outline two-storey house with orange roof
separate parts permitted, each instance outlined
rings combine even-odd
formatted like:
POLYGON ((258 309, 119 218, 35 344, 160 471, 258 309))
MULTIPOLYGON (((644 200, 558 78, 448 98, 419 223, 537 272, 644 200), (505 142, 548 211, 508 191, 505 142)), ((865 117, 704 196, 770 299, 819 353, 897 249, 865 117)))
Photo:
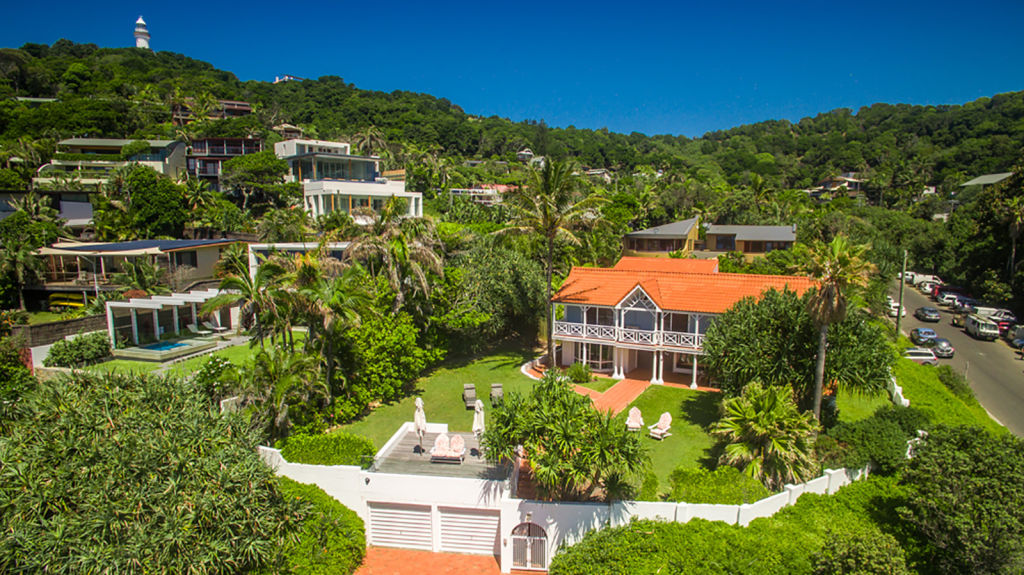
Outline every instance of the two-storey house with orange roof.
POLYGON ((652 384, 664 383, 666 374, 689 375, 691 387, 697 387, 698 357, 703 354, 704 333, 715 318, 745 297, 758 297, 768 289, 788 289, 801 295, 815 284, 807 277, 719 273, 717 260, 663 259, 624 257, 612 268, 574 268, 550 303, 554 308, 554 337, 562 346, 556 362, 563 367, 579 361, 588 365, 596 372, 608 373, 613 377, 649 377, 652 384))

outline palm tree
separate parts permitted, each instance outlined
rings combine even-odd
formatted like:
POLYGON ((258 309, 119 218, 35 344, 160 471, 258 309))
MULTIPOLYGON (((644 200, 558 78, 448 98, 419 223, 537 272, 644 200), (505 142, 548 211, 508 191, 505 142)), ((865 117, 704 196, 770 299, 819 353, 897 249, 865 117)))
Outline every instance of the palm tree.
POLYGON ((145 292, 152 295, 168 294, 172 291, 164 284, 164 271, 146 258, 138 258, 134 260, 126 260, 122 266, 123 271, 112 275, 110 282, 122 286, 122 291, 132 290, 145 292))
POLYGON ((361 132, 357 133, 353 138, 353 143, 358 150, 363 154, 368 156, 375 155, 375 152, 382 151, 387 149, 387 142, 381 130, 375 126, 372 125, 367 127, 361 132))
POLYGON ((241 396, 244 403, 253 403, 259 406, 271 441, 286 437, 291 426, 289 404, 328 403, 331 398, 329 390, 319 376, 316 357, 299 352, 271 348, 261 350, 254 356, 252 364, 239 368, 239 382, 242 388, 241 396))
POLYGON ((274 295, 280 283, 280 279, 284 274, 284 270, 274 262, 264 261, 253 276, 247 272, 222 278, 219 288, 222 293, 208 300, 202 307, 202 313, 210 313, 235 304, 240 304, 241 323, 243 327, 250 328, 256 341, 262 346, 266 337, 271 334, 273 319, 276 312, 274 295))
POLYGON ((582 224, 597 217, 596 209, 608 200, 595 195, 580 199, 577 192, 577 182, 573 175, 572 164, 552 160, 545 163, 539 171, 534 172, 532 183, 528 188, 521 188, 506 197, 505 202, 512 211, 511 226, 495 233, 521 233, 539 238, 544 244, 543 259, 546 271, 546 301, 548 306, 547 337, 549 362, 554 365, 553 312, 551 302, 556 242, 563 241, 577 246, 581 243, 572 230, 582 224))
POLYGON ((357 266, 349 266, 341 274, 334 277, 317 276, 315 280, 299 288, 300 304, 304 306, 307 312, 309 331, 307 338, 307 345, 317 347, 320 359, 323 363, 326 379, 329 385, 333 385, 335 377, 335 367, 337 356, 337 345, 344 333, 349 329, 359 325, 361 319, 360 310, 370 309, 371 301, 365 287, 365 283, 361 268, 357 266))
POLYGON ((300 208, 283 208, 268 210, 258 224, 259 237, 262 242, 282 242, 303 241, 309 226, 309 217, 307 212, 300 208))
POLYGON ((719 462, 737 467, 744 473, 763 482, 770 489, 780 489, 784 484, 802 482, 815 472, 817 465, 812 455, 816 424, 807 412, 801 413, 791 397, 791 390, 787 387, 765 387, 757 380, 745 386, 741 396, 724 400, 721 419, 712 427, 712 433, 727 442, 719 462))
POLYGON ((363 226, 367 233, 354 240, 346 252, 346 259, 367 262, 381 262, 379 273, 386 273, 388 282, 395 294, 392 313, 397 314, 403 307, 411 294, 418 292, 430 297, 429 271, 439 276, 443 274, 443 261, 435 250, 439 244, 432 220, 428 218, 399 218, 405 202, 391 197, 380 214, 372 213, 356 214, 370 219, 363 226))
POLYGON ((41 272, 43 266, 42 261, 35 253, 35 248, 28 243, 20 243, 16 245, 9 245, 0 250, 0 269, 12 276, 18 289, 19 307, 22 311, 26 309, 24 294, 24 286, 41 272))
POLYGON ((819 342, 816 367, 813 412, 815 419, 820 420, 828 326, 840 322, 846 317, 848 296, 852 290, 865 287, 868 281, 868 275, 874 267, 864 258, 869 246, 850 244, 844 236, 838 235, 828 245, 818 241, 808 254, 809 259, 804 268, 810 277, 818 281, 818 287, 808 300, 809 311, 819 329, 819 342))
POLYGON ((1014 283, 1016 267, 1016 253, 1017 243, 1024 225, 1024 196, 1013 196, 1001 202, 1004 216, 1009 223, 1009 232, 1012 244, 1010 259, 1008 263, 1009 282, 1012 289, 1014 283))

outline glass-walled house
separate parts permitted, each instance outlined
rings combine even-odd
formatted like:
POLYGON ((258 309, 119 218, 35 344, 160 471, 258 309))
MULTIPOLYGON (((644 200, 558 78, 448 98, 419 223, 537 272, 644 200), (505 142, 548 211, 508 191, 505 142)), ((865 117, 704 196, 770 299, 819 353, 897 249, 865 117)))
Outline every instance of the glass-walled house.
POLYGON ((302 182, 305 209, 314 217, 338 211, 350 213, 361 208, 380 212, 390 198, 396 197, 405 200, 407 216, 422 217, 422 194, 405 190, 405 181, 393 181, 380 175, 380 157, 351 155, 349 143, 315 140, 293 139, 275 144, 275 154, 288 162, 289 170, 287 181, 302 182))
POLYGON ((703 355, 704 336, 714 319, 744 297, 758 296, 766 290, 787 288, 801 294, 812 286, 812 280, 801 277, 718 273, 717 260, 673 259, 657 259, 625 257, 613 268, 573 268, 562 287, 552 299, 554 318, 554 337, 561 345, 555 361, 562 367, 582 362, 596 371, 619 379, 626 376, 648 378, 654 384, 663 384, 667 375, 677 374, 676 379, 687 377, 692 388, 697 386, 699 356, 703 355))

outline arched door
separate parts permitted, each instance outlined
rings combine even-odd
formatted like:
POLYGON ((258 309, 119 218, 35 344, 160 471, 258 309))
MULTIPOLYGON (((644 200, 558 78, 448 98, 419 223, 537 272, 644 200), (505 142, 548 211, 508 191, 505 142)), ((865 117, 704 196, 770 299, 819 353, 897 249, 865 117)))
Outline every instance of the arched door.
POLYGON ((543 570, 547 568, 547 537, 544 529, 534 523, 521 523, 512 530, 513 564, 513 568, 543 570))

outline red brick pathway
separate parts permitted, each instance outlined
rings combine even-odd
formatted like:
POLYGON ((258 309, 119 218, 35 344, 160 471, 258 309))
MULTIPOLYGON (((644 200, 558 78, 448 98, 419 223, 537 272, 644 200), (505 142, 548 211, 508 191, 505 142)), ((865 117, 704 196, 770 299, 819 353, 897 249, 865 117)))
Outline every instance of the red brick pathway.
POLYGON ((429 575, 433 574, 456 575, 500 575, 500 565, 497 558, 492 556, 473 555, 449 553, 438 553, 414 550, 376 547, 368 547, 366 557, 361 567, 355 571, 356 575, 429 575))

